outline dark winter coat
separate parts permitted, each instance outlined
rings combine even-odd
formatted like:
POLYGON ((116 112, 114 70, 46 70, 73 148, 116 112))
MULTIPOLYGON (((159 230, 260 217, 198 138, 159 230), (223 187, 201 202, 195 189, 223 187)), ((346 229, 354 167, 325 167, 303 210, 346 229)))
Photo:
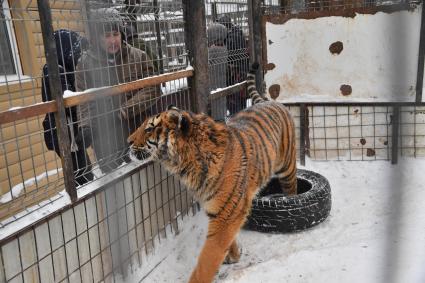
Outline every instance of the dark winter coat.
POLYGON ((226 41, 226 45, 229 52, 229 56, 228 60, 230 69, 228 77, 228 86, 245 80, 246 75, 248 71, 249 65, 249 56, 245 39, 242 30, 237 25, 232 25, 228 30, 226 41))
MULTIPOLYGON (((208 57, 209 69, 210 87, 210 91, 226 87, 227 71, 228 51, 224 43, 226 38, 227 32, 226 28, 224 25, 217 23, 213 23, 207 28, 208 44, 208 57)), ((226 105, 226 97, 222 97, 211 101, 211 115, 214 119, 223 121, 225 118, 227 110, 226 105)))
MULTIPOLYGON (((81 55, 82 45, 87 44, 87 40, 79 35, 75 32, 63 29, 54 32, 59 69, 62 92, 66 90, 75 91, 75 81, 74 70, 77 62, 81 55)), ((43 122, 45 144, 49 150, 54 150, 59 154, 58 138, 57 135, 55 118, 53 113, 47 113, 43 122)), ((44 64, 42 72, 42 98, 43 102, 50 101, 53 99, 50 91, 49 74, 47 64, 44 64)), ((72 121, 73 132, 76 134, 78 130, 77 119, 77 111, 76 107, 71 107, 66 109, 66 113, 67 119, 72 121)))
MULTIPOLYGON (((76 33, 72 31, 62 29, 54 32, 59 69, 62 92, 66 90, 75 91, 75 81, 74 70, 77 62, 80 57, 83 46, 88 44, 86 39, 80 36, 76 33)), ((76 107, 66 108, 66 116, 68 124, 68 131, 71 141, 71 154, 76 186, 82 185, 94 179, 94 175, 91 171, 91 163, 83 143, 76 143, 76 136, 78 135, 77 112, 76 107)), ((48 113, 43 121, 44 135, 45 144, 49 150, 54 150, 60 157, 59 145, 54 114, 48 113)), ((50 92, 49 71, 46 63, 43 68, 42 85, 42 101, 51 101, 53 97, 50 92)))

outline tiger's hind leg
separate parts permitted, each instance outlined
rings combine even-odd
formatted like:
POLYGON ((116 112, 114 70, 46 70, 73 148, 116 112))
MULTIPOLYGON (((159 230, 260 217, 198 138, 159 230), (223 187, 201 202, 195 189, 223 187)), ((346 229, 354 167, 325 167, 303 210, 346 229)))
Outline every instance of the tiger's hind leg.
POLYGON ((230 247, 226 257, 223 263, 226 264, 231 264, 236 263, 239 261, 241 254, 241 249, 239 245, 237 243, 236 238, 232 243, 230 247))
POLYGON ((295 195, 297 194, 297 185, 296 170, 296 166, 292 166, 294 167, 289 167, 285 169, 282 173, 278 174, 276 174, 276 176, 283 191, 283 192, 286 196, 295 195))
POLYGON ((297 193, 297 182, 296 171, 297 173, 296 164, 296 153, 295 146, 294 146, 290 149, 291 151, 289 159, 290 160, 287 160, 281 168, 275 172, 275 177, 277 177, 284 194, 289 196, 290 195, 296 195, 297 193))
POLYGON ((242 226, 245 221, 244 215, 238 215, 244 217, 236 217, 229 219, 228 218, 224 224, 222 221, 215 219, 210 219, 207 238, 199 257, 197 264, 190 277, 189 283, 209 283, 213 281, 216 274, 231 248, 237 249, 237 247, 235 239, 242 226))

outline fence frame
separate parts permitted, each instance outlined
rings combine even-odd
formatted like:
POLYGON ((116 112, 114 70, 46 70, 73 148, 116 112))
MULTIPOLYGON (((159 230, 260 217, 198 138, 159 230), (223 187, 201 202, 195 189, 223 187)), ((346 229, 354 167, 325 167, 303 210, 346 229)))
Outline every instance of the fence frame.
POLYGON ((416 103, 421 103, 423 98, 423 88, 425 57, 425 4, 422 0, 421 22, 420 33, 419 51, 418 58, 417 78, 416 89, 416 103))
MULTIPOLYGON (((59 72, 56 55, 56 49, 53 43, 53 31, 50 6, 48 0, 37 0, 39 4, 39 10, 46 56, 49 69, 49 75, 51 90, 55 97, 52 101, 11 110, 0 112, 0 124, 3 124, 51 112, 57 112, 59 136, 61 143, 65 145, 61 150, 65 181, 65 187, 71 198, 72 203, 21 230, 1 240, 1 244, 17 238, 33 227, 53 218, 67 209, 81 203, 98 192, 102 191, 105 187, 100 187, 84 197, 78 198, 73 178, 72 164, 69 151, 64 149, 69 147, 69 141, 65 111, 66 107, 74 106, 100 97, 118 95, 125 92, 143 87, 150 86, 182 78, 187 78, 188 82, 191 100, 190 104, 195 112, 207 112, 208 98, 215 99, 229 95, 246 87, 245 81, 215 92, 209 93, 208 56, 205 16, 205 5, 203 1, 197 1, 183 0, 183 14, 185 25, 185 38, 189 61, 192 67, 185 70, 163 74, 103 89, 88 91, 75 96, 63 98, 60 85, 58 84, 59 72)), ((398 156, 399 122, 399 111, 401 106, 425 106, 422 100, 423 75, 424 71, 425 35, 425 22, 424 9, 422 9, 422 16, 420 42, 420 52, 418 60, 418 78, 416 88, 417 93, 416 102, 409 103, 387 102, 376 102, 364 103, 360 102, 342 103, 325 102, 321 103, 283 103, 300 107, 300 163, 304 165, 307 152, 306 139, 308 135, 308 106, 394 106, 393 127, 392 145, 391 162, 396 165, 398 156)), ((264 61, 264 31, 262 25, 264 18, 261 0, 248 0, 251 53, 250 60, 259 62, 261 67, 264 61), (254 11, 262 11, 262 17, 256 17, 254 11)), ((149 164, 145 164, 128 172, 110 183, 117 182, 127 177, 133 172, 144 168, 149 164)), ((262 82, 262 76, 257 76, 257 87, 261 90, 262 82)), ((264 70, 260 69, 257 74, 262 74, 264 70)))
POLYGON ((70 149, 70 139, 68 135, 68 129, 63 96, 62 91, 57 54, 56 46, 53 34, 53 29, 51 11, 48 0, 37 0, 43 39, 43 43, 45 48, 45 55, 49 71, 49 77, 48 75, 50 89, 52 97, 56 101, 57 109, 55 113, 55 120, 59 122, 57 128, 58 139, 59 143, 60 157, 62 165, 64 177, 65 189, 73 202, 77 199, 77 194, 74 177, 71 153, 70 149))
POLYGON ((183 4, 183 13, 185 21, 185 31, 186 49, 188 53, 189 61, 190 65, 194 68, 195 72, 194 76, 188 79, 188 83, 190 90, 192 102, 191 104, 195 112, 199 112, 208 113, 207 109, 209 93, 208 51, 207 45, 205 4, 204 1, 198 1, 182 0, 183 4))

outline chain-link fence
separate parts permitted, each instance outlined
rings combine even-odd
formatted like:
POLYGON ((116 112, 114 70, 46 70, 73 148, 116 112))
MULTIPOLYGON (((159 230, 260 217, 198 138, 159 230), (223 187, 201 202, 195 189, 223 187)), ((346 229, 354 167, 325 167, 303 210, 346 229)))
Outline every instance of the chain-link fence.
POLYGON ((126 138, 146 117, 161 110, 170 103, 185 109, 190 109, 189 96, 186 77, 192 73, 186 70, 187 62, 184 40, 184 25, 181 2, 123 3, 109 4, 93 1, 51 1, 51 20, 41 25, 40 15, 47 14, 39 10, 36 1, 19 1, 11 3, 2 0, 2 44, 1 55, 5 64, 1 70, 1 108, 3 112, 1 128, 1 147, 2 151, 1 176, 0 218, 4 219, 47 199, 56 199, 65 186, 64 167, 61 161, 61 145, 69 155, 71 168, 74 186, 78 188, 99 180, 129 161, 126 154, 127 147, 126 138), (54 115, 57 108, 55 100, 61 97, 66 108, 64 117, 54 115), (45 42, 43 26, 51 26, 54 31, 50 47, 45 42), (57 52, 53 58, 45 58, 46 47, 57 52), (64 130, 65 135, 60 135, 59 124, 64 130), (56 67, 60 70, 49 69, 49 63, 56 67), (165 73, 169 75, 152 78, 165 73), (142 80, 151 77, 150 81, 142 80))
MULTIPOLYGON (((249 66, 248 38, 249 34, 248 17, 248 5, 247 1, 206 1, 207 28, 210 87, 211 91, 219 90, 245 81, 249 66)), ((223 121, 230 116, 245 108, 247 99, 245 90, 241 89, 216 99, 210 99, 211 114, 214 119, 223 121)))
MULTIPOLYGON (((251 61, 261 58, 264 38, 258 18, 260 11, 251 11, 256 1, 204 1, 205 18, 195 18, 190 1, 91 1, 3 0, 1 5, 0 32, 0 149, 2 153, 0 163, 0 282, 61 282, 80 281, 84 282, 117 281, 132 268, 142 265, 145 257, 165 236, 178 231, 181 219, 191 211, 197 212, 191 196, 175 176, 168 173, 158 164, 147 163, 135 164, 128 159, 126 137, 148 116, 161 111, 171 103, 183 109, 208 111, 216 120, 223 121, 250 105, 244 81, 251 61), (206 51, 194 43, 206 41, 206 51)), ((298 160, 303 164, 306 157, 316 160, 397 160, 397 156, 425 156, 425 108, 411 103, 320 103, 288 103, 296 124, 298 160)), ((279 13, 296 17, 308 12, 383 6, 399 9, 414 2, 362 1, 263 1, 262 12, 267 15, 279 13)))
POLYGON ((157 163, 128 164, 126 137, 148 116, 161 111, 171 104, 184 109, 191 109, 187 78, 193 76, 193 69, 188 68, 182 2, 156 1, 151 2, 131 1, 108 3, 101 1, 24 1, 1 1, 1 67, 0 71, 1 111, 1 162, 0 231, 1 245, 0 282, 41 282, 100 281, 113 282, 128 272, 128 266, 140 266, 145 256, 167 235, 177 232, 182 218, 191 211, 196 212, 191 196, 175 176, 169 174, 157 163))

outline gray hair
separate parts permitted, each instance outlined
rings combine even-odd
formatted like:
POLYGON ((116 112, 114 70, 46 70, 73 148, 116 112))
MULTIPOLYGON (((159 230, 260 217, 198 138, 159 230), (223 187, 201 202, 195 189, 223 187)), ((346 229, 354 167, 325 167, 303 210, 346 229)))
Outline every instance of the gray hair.
POLYGON ((122 27, 124 26, 124 22, 122 18, 117 10, 113 8, 100 8, 98 9, 90 10, 90 16, 89 14, 90 21, 89 25, 90 31, 90 37, 95 38, 100 35, 104 35, 105 32, 116 31, 122 31, 122 27))
POLYGON ((212 23, 208 28, 207 32, 208 40, 208 45, 214 45, 212 44, 219 45, 224 45, 226 37, 227 37, 227 28, 223 25, 219 23, 212 23))

